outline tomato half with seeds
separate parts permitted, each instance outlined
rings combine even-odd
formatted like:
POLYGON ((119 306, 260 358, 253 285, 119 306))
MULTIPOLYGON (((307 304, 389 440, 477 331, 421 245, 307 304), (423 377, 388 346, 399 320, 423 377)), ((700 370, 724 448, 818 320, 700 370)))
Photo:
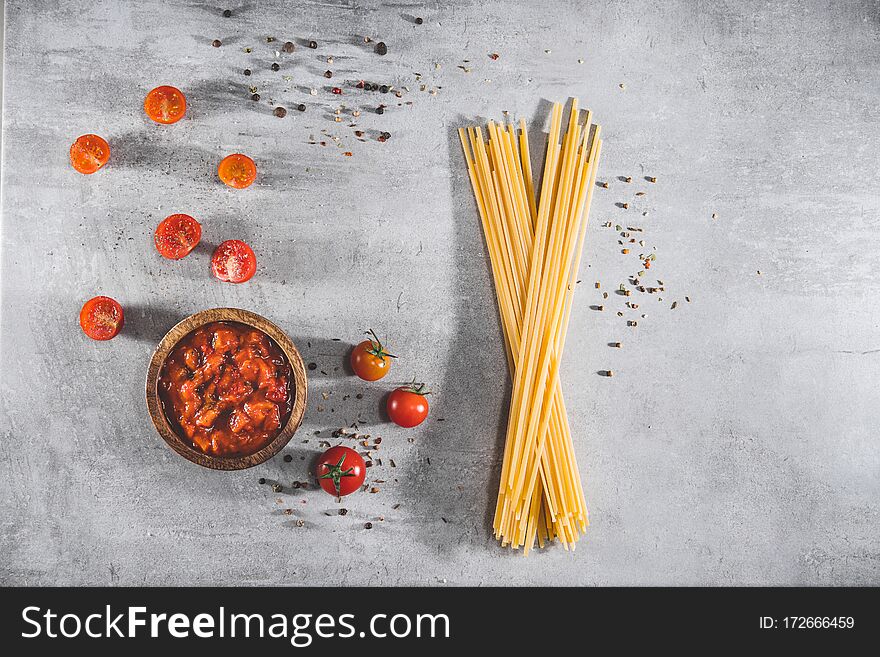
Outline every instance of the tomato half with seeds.
POLYGON ((350 358, 351 366, 357 376, 365 381, 375 381, 385 377, 390 370, 391 360, 396 357, 386 351, 374 332, 371 330, 367 333, 373 338, 363 341, 353 348, 350 358))
POLYGON ((157 249, 163 257, 174 260, 181 259, 190 253, 199 243, 201 236, 201 226, 199 222, 189 215, 183 214, 172 214, 164 219, 158 226, 155 232, 154 241, 157 249))
POLYGON ((172 86, 163 85, 152 89, 147 95, 144 102, 144 110, 150 119, 161 124, 172 124, 178 122, 186 113, 186 100, 184 94, 178 89, 172 86))
POLYGON ((243 283, 250 279, 256 271, 256 257, 250 246, 241 240, 228 240, 221 243, 214 252, 211 263, 212 273, 219 280, 232 283, 243 283))
POLYGON ((108 142, 98 135, 92 134, 86 134, 77 138, 70 148, 70 158, 71 164, 76 171, 86 175, 95 173, 108 162, 110 155, 110 148, 108 142))
POLYGON ((116 336, 122 328, 124 323, 124 313, 121 305, 112 298, 104 296, 98 296, 87 301, 83 306, 80 313, 80 325, 85 334, 91 339, 100 341, 109 340, 116 336))
POLYGON ((409 386, 400 387, 391 392, 386 403, 386 407, 390 420, 401 427, 408 428, 421 424, 427 418, 429 407, 426 396, 428 392, 424 390, 424 384, 413 384, 409 386))
POLYGON ((361 455, 351 448, 343 446, 336 446, 327 450, 319 457, 316 472, 321 487, 328 493, 336 497, 346 496, 358 490, 363 484, 365 479, 366 465, 361 455))
POLYGON ((256 165, 252 159, 244 154, 236 153, 228 156, 223 159, 218 166, 218 175, 222 182, 231 188, 242 189, 249 187, 255 180, 257 173, 256 165))

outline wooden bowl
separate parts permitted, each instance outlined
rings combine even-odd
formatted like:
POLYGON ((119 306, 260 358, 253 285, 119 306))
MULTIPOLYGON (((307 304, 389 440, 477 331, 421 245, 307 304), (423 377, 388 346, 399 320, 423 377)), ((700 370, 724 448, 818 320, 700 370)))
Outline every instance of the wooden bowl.
POLYGON ((279 452, 289 441, 302 422, 307 402, 307 386, 306 371, 301 355, 292 341, 280 328, 262 316, 245 310, 233 308, 214 308, 194 314, 174 326, 159 343, 150 361, 146 382, 146 401, 152 421, 161 436, 175 452, 192 462, 205 467, 221 470, 241 470, 263 463, 279 452), (193 446, 188 439, 182 438, 176 433, 167 420, 158 392, 159 375, 166 359, 179 341, 196 329, 206 324, 221 321, 241 323, 255 328, 267 334, 283 351, 292 369, 291 393, 294 398, 289 418, 278 435, 267 445, 253 454, 236 457, 221 457, 205 454, 193 446))

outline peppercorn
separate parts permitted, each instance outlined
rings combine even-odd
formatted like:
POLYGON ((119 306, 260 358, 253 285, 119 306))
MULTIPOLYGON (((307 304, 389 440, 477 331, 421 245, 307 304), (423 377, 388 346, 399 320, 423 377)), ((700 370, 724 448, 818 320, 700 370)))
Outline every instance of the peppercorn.
POLYGON ((231 10, 227 9, 223 11, 223 17, 229 18, 232 14, 231 10))
POLYGON ((367 522, 364 524, 364 528, 370 530, 368 529, 372 529, 373 525, 371 522, 367 522))
POLYGON ((382 85, 379 87, 379 91, 382 93, 386 93, 389 91, 389 87, 386 85, 382 85))
POLYGON ((259 478, 258 482, 260 485, 264 485, 266 483, 266 479, 261 477, 262 478, 259 478))
POLYGON ((416 24, 421 25, 424 23, 423 18, 419 17, 416 17, 415 22, 416 24))
POLYGON ((388 50, 387 45, 383 42, 379 42, 376 46, 375 50, 377 54, 382 55, 386 55, 388 50))
POLYGON ((252 72, 251 71, 250 69, 244 69, 243 73, 244 73, 245 76, 250 76, 252 72))
POLYGON ((295 51, 295 45, 292 41, 288 41, 284 43, 282 47, 282 51, 286 53, 291 53, 295 51))
MULTIPOLYGON (((306 108, 305 104, 299 104, 297 107, 298 111, 303 112, 307 109, 306 108)), ((314 368, 309 368, 312 369, 314 368)))
POLYGON ((313 362, 312 362, 308 364, 308 369, 310 370, 314 370, 317 368, 317 364, 313 362))
POLYGON ((283 488, 283 487, 280 483, 276 483, 272 485, 272 491, 276 493, 282 492, 283 488))
POLYGON ((218 48, 222 45, 221 41, 219 39, 215 39, 214 41, 213 39, 212 45, 213 47, 218 48))
POLYGON ((380 114, 384 114, 385 110, 384 107, 380 106, 376 109, 376 113, 382 115, 380 114))
POLYGON ((390 139, 391 135, 391 133, 389 132, 383 132, 382 135, 385 139, 385 140, 390 139))
POLYGON ((317 49, 318 45, 316 41, 312 40, 310 40, 308 44, 308 47, 312 49, 317 49))
POLYGON ((288 454, 286 454, 283 458, 284 462, 290 463, 293 459, 292 455, 288 454))
POLYGON ((259 101, 260 99, 260 95, 257 93, 255 93, 251 95, 251 100, 254 101, 259 101))
POLYGON ((333 74, 332 71, 328 70, 326 72, 325 70, 324 77, 327 78, 332 78, 333 74))
POLYGON ((278 63, 276 62, 271 64, 271 70, 276 71, 280 70, 280 67, 278 63))
POLYGON ((347 515, 348 511, 346 508, 340 508, 338 512, 338 514, 342 516, 347 515))

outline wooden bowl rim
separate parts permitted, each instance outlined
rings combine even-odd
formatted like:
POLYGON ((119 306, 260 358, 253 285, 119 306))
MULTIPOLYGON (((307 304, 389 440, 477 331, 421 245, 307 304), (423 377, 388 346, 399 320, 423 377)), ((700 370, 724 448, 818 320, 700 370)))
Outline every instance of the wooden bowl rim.
POLYGON ((296 346, 283 330, 263 316, 243 309, 222 307, 205 310, 189 316, 171 328, 159 342, 150 361, 146 379, 146 401, 151 419, 158 433, 175 452, 192 462, 207 468, 230 471, 246 469, 263 463, 279 452, 289 441, 302 422, 307 402, 307 377, 304 362, 296 346), (236 322, 251 326, 266 333, 282 350, 287 358, 293 372, 292 391, 294 399, 290 416, 280 433, 267 445, 253 454, 236 457, 217 457, 206 454, 187 444, 171 427, 165 415, 158 393, 158 380, 161 369, 166 359, 175 346, 187 335, 203 325, 219 321, 236 322))

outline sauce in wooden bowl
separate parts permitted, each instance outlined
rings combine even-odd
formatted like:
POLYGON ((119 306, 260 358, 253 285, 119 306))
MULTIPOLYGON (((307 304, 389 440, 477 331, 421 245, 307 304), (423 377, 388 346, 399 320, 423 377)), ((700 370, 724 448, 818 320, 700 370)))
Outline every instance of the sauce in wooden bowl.
POLYGON ((293 399, 291 388, 292 373, 290 364, 281 348, 263 331, 242 323, 221 321, 205 324, 188 334, 173 348, 161 369, 158 385, 159 396, 167 420, 177 434, 205 454, 221 457, 238 457, 253 454, 269 444, 281 431, 291 414, 293 399))

